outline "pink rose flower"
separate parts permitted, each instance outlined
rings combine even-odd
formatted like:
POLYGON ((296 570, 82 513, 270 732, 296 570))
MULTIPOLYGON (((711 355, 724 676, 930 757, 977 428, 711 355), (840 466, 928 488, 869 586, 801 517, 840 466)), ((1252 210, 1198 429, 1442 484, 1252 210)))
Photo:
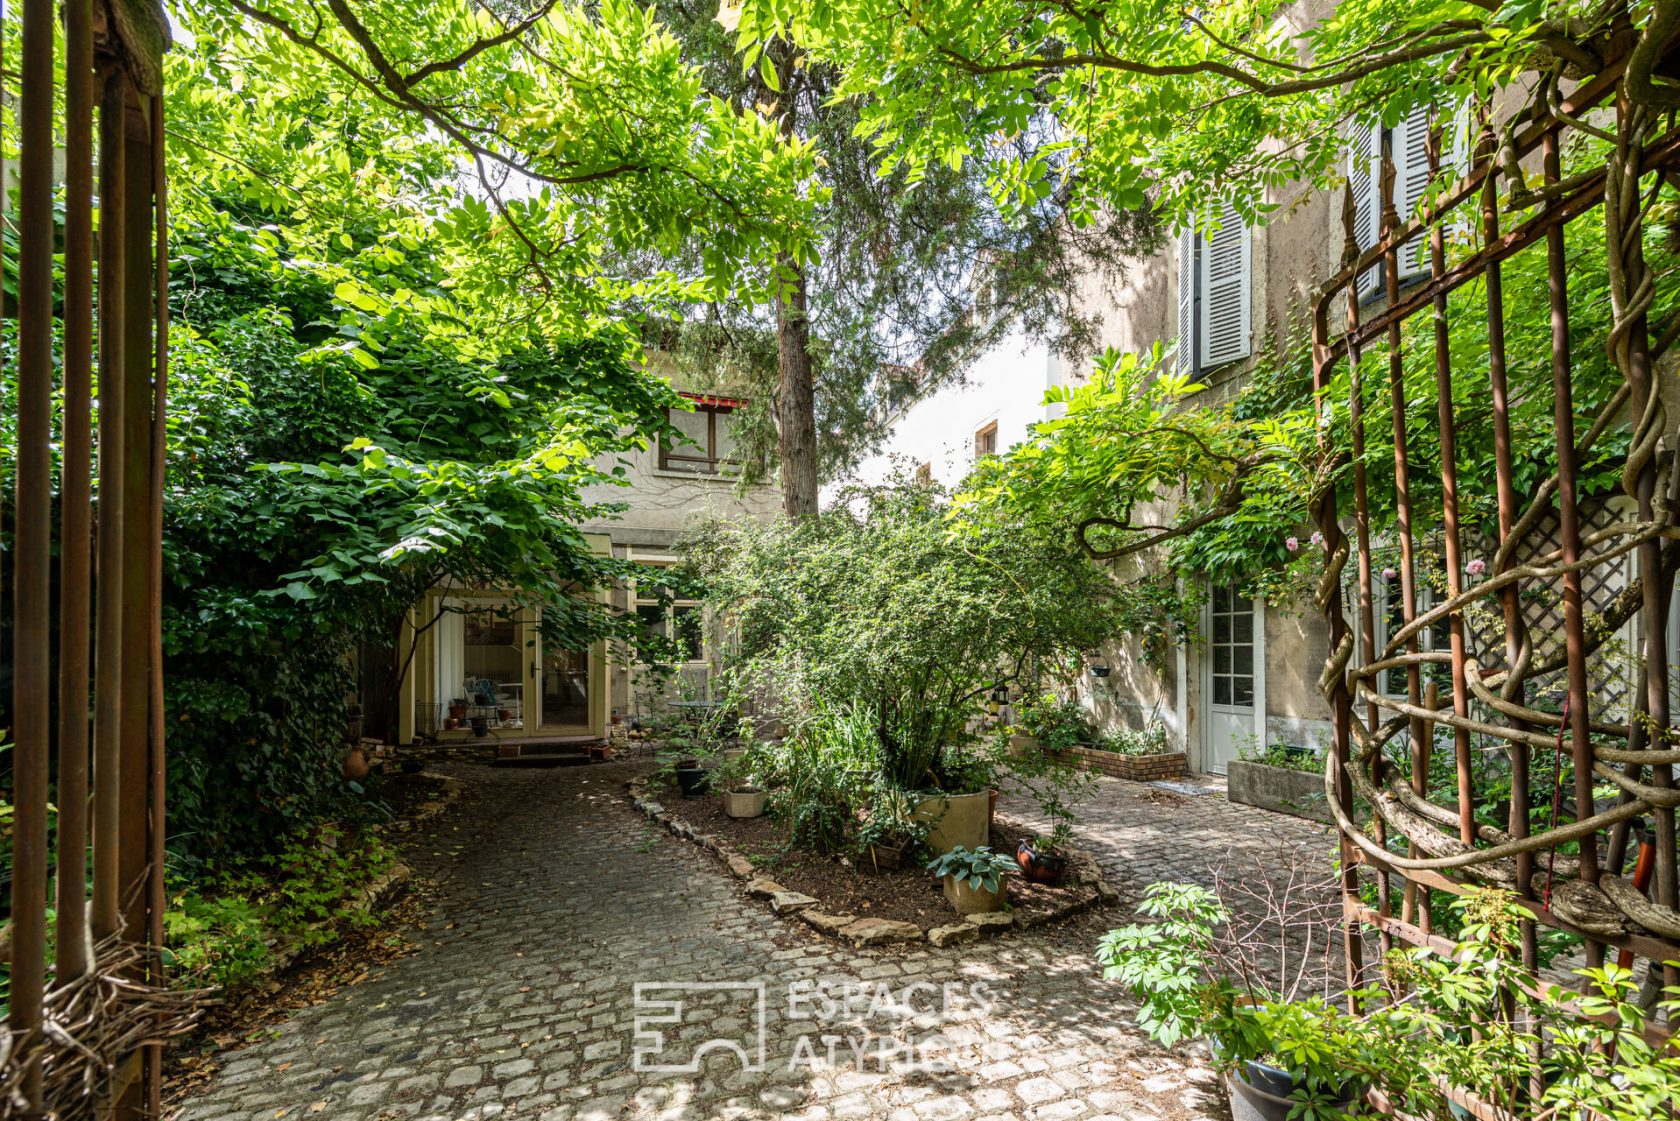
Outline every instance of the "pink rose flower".
POLYGON ((1286 549, 1291 553, 1297 552, 1299 548, 1299 541, 1295 536, 1289 536, 1284 542, 1286 549))
POLYGON ((1466 567, 1467 571, 1470 576, 1475 577, 1482 575, 1486 569, 1486 562, 1480 558, 1476 558, 1469 561, 1466 567))
POLYGON ((1322 546, 1324 542, 1324 538, 1321 532, 1315 530, 1309 539, 1311 544, 1315 546, 1322 546))
POLYGON ((1381 575, 1386 580, 1392 580, 1396 578, 1398 574, 1397 570, 1393 568, 1383 568, 1381 575))

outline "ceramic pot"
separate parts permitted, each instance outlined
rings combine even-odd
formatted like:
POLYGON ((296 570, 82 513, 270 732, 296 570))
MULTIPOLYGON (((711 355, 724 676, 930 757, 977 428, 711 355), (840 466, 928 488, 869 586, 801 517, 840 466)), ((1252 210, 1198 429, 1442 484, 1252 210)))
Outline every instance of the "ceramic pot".
POLYGON ((1017 847, 1016 859, 1025 878, 1033 882, 1051 884, 1059 883, 1067 871, 1068 860, 1065 855, 1051 850, 1038 848, 1029 840, 1022 840, 1017 847))
MULTIPOLYGON (((1228 1085, 1233 1121, 1286 1121, 1299 1105, 1291 1096, 1299 1086, 1298 1078, 1288 1071, 1255 1061, 1248 1061, 1234 1071, 1228 1085)), ((1363 1095, 1363 1087, 1351 1080, 1343 1084, 1333 1102, 1324 1103, 1324 1112, 1349 1113, 1354 1105, 1363 1095)))
POLYGON ((358 781, 366 778, 370 771, 370 763, 366 752, 359 744, 350 748, 344 757, 342 769, 343 777, 349 781, 358 781))
POLYGON ((685 767, 679 766, 675 772, 682 795, 685 799, 697 799, 703 796, 709 784, 709 776, 707 771, 697 766, 685 767))
POLYGON ((983 888, 970 887, 967 882, 949 875, 944 878, 944 893, 947 900, 958 914, 990 913, 1001 910, 1007 901, 1008 889, 1008 879, 1000 878, 997 891, 987 891, 983 888))
POLYGON ((961 846, 973 849, 988 843, 991 793, 988 789, 968 794, 930 796, 920 800, 911 815, 915 821, 929 823, 927 842, 930 852, 939 855, 961 846))
POLYGON ((731 818, 754 818, 764 815, 767 801, 767 793, 761 790, 746 788, 728 791, 725 795, 725 811, 731 818))

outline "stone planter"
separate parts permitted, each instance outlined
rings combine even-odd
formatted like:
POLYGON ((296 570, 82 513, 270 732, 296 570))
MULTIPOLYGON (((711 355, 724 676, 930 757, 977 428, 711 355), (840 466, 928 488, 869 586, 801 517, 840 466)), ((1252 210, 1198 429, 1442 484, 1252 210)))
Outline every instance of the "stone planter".
POLYGON ((1227 765, 1228 800, 1327 824, 1333 823, 1324 795, 1324 781, 1321 773, 1299 771, 1252 762, 1233 761, 1227 765))
POLYGON ((732 818, 754 818, 764 815, 768 795, 762 790, 729 790, 725 795, 725 812, 732 818))
POLYGON ((1182 777, 1186 771, 1186 753, 1174 752, 1146 755, 1127 755, 1103 750, 1086 745, 1077 745, 1069 749, 1056 753, 1056 757, 1062 762, 1081 769, 1131 781, 1148 782, 1182 777))
POLYGON ((915 821, 929 823, 927 843, 931 852, 938 856, 960 846, 972 849, 988 844, 991 791, 982 790, 970 794, 954 795, 940 795, 924 798, 918 803, 912 815, 915 821))
POLYGON ((1008 742, 1008 753, 1011 758, 1023 759, 1039 749, 1039 744, 1035 736, 1023 734, 1011 735, 1008 742))
POLYGON ((997 890, 992 892, 972 887, 953 876, 946 876, 943 881, 945 897, 956 912, 965 915, 1001 911, 1008 899, 1008 879, 1000 878, 997 890))

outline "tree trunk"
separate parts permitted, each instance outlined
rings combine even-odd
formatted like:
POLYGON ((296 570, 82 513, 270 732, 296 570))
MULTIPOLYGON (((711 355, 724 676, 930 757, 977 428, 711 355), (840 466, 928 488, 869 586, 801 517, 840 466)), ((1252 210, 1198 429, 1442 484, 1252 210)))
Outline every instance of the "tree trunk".
POLYGON ((779 387, 777 405, 784 511, 790 519, 812 516, 818 511, 818 469, 813 377, 809 341, 806 276, 802 267, 784 256, 780 265, 792 277, 791 290, 777 297, 779 387))

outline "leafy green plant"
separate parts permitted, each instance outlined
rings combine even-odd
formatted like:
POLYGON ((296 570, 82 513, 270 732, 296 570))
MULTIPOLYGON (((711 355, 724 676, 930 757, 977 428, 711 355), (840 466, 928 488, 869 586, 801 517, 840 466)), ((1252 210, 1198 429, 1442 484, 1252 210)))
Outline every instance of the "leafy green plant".
POLYGON ((926 869, 938 877, 950 877, 974 890, 994 893, 999 890, 1003 876, 1016 868, 1014 860, 1003 854, 993 852, 988 844, 971 849, 960 845, 935 858, 926 865, 926 869))
POLYGON ((170 907, 165 914, 165 954, 176 982, 185 985, 207 984, 233 990, 260 978, 270 967, 278 950, 313 949, 335 942, 347 930, 375 926, 380 919, 363 898, 366 889, 392 866, 396 854, 375 831, 363 830, 353 845, 347 837, 337 835, 332 844, 320 831, 292 832, 274 854, 259 857, 232 871, 198 867, 196 879, 179 880, 172 886, 170 907))
POLYGON ((1169 753, 1171 749, 1168 730, 1162 724, 1154 724, 1142 729, 1124 728, 1103 736, 1095 743, 1099 749, 1119 754, 1133 756, 1152 755, 1169 753))
POLYGON ((1258 742, 1253 739, 1238 750, 1238 760, 1307 773, 1323 773, 1324 763, 1322 756, 1314 751, 1280 743, 1274 743, 1262 748, 1258 746, 1258 742))
POLYGON ((934 487, 896 480, 892 485, 849 491, 819 516, 791 522, 710 522, 690 534, 681 546, 688 562, 739 639, 737 668, 765 684, 791 728, 817 717, 822 706, 854 706, 866 716, 878 744, 878 766, 895 785, 908 790, 951 790, 973 781, 970 722, 994 687, 1025 678, 1033 661, 1059 661, 1101 644, 1124 628, 1128 601, 1121 588, 1093 563, 1000 521, 956 520, 945 496, 934 487))
POLYGON ((1077 701, 1060 699, 1052 692, 1025 697, 1016 707, 1016 716, 1023 731, 1037 739, 1041 747, 1050 752, 1063 751, 1081 743, 1090 742, 1093 735, 1087 712, 1077 701))

